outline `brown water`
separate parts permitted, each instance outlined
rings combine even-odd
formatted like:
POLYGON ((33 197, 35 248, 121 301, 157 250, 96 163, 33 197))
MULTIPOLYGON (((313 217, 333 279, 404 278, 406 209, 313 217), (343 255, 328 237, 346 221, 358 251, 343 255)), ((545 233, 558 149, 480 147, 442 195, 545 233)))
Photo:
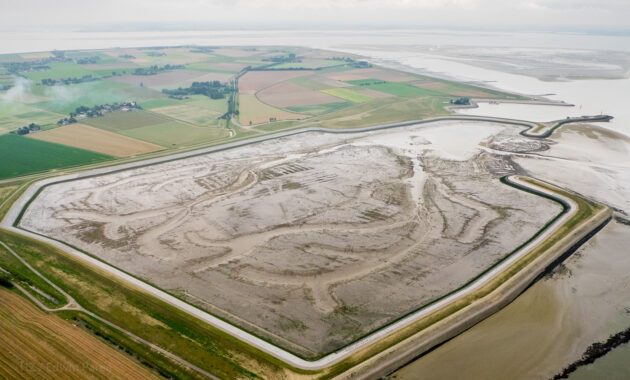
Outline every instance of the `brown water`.
MULTIPOLYGON (((522 379, 546 379, 561 371, 563 367, 579 358, 591 343, 604 340, 610 335, 630 326, 630 274, 627 270, 630 265, 630 227, 615 223, 611 223, 554 272, 553 276, 542 279, 504 309, 457 337, 393 374, 392 379, 480 379, 499 378, 522 379)), ((630 349, 625 346, 601 363, 584 368, 575 375, 575 379, 597 378, 588 375, 597 373, 628 378, 630 370, 626 354, 630 353, 630 349)))
POLYGON ((625 344, 611 352, 591 365, 580 368, 573 374, 569 376, 569 380, 589 380, 596 379, 619 380, 624 380, 628 379, 630 372, 630 344, 625 344))

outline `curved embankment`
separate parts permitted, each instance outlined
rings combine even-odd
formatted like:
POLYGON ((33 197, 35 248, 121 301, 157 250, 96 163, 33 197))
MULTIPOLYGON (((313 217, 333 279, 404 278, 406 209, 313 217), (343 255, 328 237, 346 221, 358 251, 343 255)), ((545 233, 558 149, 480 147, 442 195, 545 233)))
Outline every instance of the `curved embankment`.
POLYGON ((538 124, 534 127, 521 131, 520 134, 527 137, 540 138, 546 138, 550 137, 553 132, 557 129, 563 125, 570 123, 583 122, 608 122, 614 118, 608 115, 596 115, 594 116, 585 116, 568 118, 561 120, 554 121, 547 123, 542 124, 538 124))
MULTIPOLYGON (((339 350, 313 361, 306 360, 280 348, 183 301, 115 267, 61 242, 17 227, 24 210, 44 187, 56 183, 105 174, 232 148, 277 138, 308 132, 354 133, 448 120, 485 121, 532 127, 536 124, 522 121, 497 118, 458 116, 450 116, 426 120, 389 124, 353 130, 330 130, 319 128, 306 128, 195 151, 133 163, 43 180, 33 185, 18 199, 2 221, 1 227, 52 245, 139 288, 169 304, 202 320, 281 360, 292 367, 312 371, 328 369, 334 365, 333 373, 339 373, 369 358, 369 362, 401 346, 397 344, 418 333, 424 334, 431 332, 432 336, 423 343, 429 348, 460 332, 494 312, 512 299, 540 274, 540 268, 528 265, 514 269, 522 260, 543 247, 566 227, 566 237, 571 241, 581 238, 593 229, 593 218, 589 218, 568 228, 567 226, 580 211, 579 201, 556 188, 547 187, 530 179, 518 178, 507 180, 508 184, 555 200, 565 205, 565 210, 527 242, 490 269, 459 289, 438 300, 339 350), (504 303, 494 300, 490 301, 484 312, 475 311, 470 308, 478 309, 498 288, 510 295, 504 303), (435 326, 458 315, 458 322, 435 331, 435 326), (510 286, 506 285, 515 278, 521 278, 520 271, 535 275, 530 279, 526 278, 510 286), (428 325, 427 320, 437 314, 449 313, 428 325)), ((602 208, 595 219, 599 219, 608 208, 602 208)), ((538 255, 555 259, 552 254, 543 255, 548 247, 538 255)), ((419 352, 418 346, 414 343, 414 351, 419 352)))

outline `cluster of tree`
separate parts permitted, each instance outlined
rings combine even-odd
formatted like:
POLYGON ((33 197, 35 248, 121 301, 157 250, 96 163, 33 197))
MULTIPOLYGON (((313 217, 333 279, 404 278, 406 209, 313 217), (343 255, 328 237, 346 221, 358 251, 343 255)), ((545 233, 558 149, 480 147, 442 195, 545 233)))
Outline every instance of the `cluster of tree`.
POLYGON ((190 52, 195 53, 211 53, 214 51, 214 47, 205 46, 201 46, 199 47, 194 47, 189 50, 190 52))
POLYGON ((66 117, 68 118, 63 118, 58 121, 56 125, 61 126, 76 123, 77 121, 77 119, 73 117, 66 117))
POLYGON ((158 52, 150 51, 145 54, 152 57, 166 56, 165 55, 167 54, 163 52, 158 52))
POLYGON ((460 97, 462 98, 454 99, 456 100, 451 99, 450 103, 456 105, 470 105, 470 99, 467 97, 460 97))
POLYGON ((78 64, 96 64, 100 61, 100 57, 98 56, 91 56, 89 57, 84 57, 76 58, 75 61, 78 64))
POLYGON ((238 115, 239 113, 238 109, 236 109, 236 105, 234 99, 234 94, 230 94, 229 98, 228 99, 228 110, 226 113, 219 117, 219 119, 223 119, 227 120, 231 118, 234 115, 238 115))
POLYGON ((167 89, 162 90, 163 93, 173 97, 191 95, 205 95, 213 99, 221 99, 226 97, 226 95, 230 93, 231 87, 218 81, 213 81, 211 82, 193 82, 191 86, 187 88, 167 89))
POLYGON ((262 61, 264 61, 278 63, 279 63, 301 62, 301 60, 294 53, 289 53, 291 54, 275 56, 271 57, 263 58, 262 61))
POLYGON ((11 132, 12 133, 20 135, 25 135, 30 133, 33 132, 39 131, 41 128, 41 126, 35 123, 31 123, 27 126, 23 126, 16 130, 11 132))
POLYGON ((354 59, 353 59, 349 57, 332 57, 327 59, 330 59, 328 60, 343 61, 349 63, 355 62, 354 59))
POLYGON ((363 82, 358 85, 361 86, 367 86, 379 84, 385 84, 388 82, 383 80, 377 80, 379 81, 363 82))
POLYGON ((132 55, 128 54, 123 54, 118 56, 121 58, 126 59, 135 59, 136 57, 132 55))
POLYGON ((127 101, 127 102, 97 105, 92 107, 82 106, 77 107, 74 112, 71 112, 67 118, 60 119, 57 123, 59 126, 75 123, 80 119, 98 117, 103 116, 104 114, 118 111, 127 112, 136 109, 143 109, 134 101, 127 101))
POLYGON ((86 82, 95 81, 100 79, 92 77, 92 75, 85 75, 79 78, 77 77, 61 78, 57 79, 47 78, 41 80, 42 84, 47 86, 64 85, 76 84, 86 82))
POLYGON ((5 62, 1 64, 3 65, 10 74, 18 74, 23 72, 38 71, 50 69, 49 63, 64 62, 71 61, 70 59, 66 58, 63 52, 52 51, 53 57, 48 57, 36 60, 32 60, 15 62, 5 62))
POLYGON ((372 65, 366 61, 354 61, 354 59, 350 64, 352 67, 357 68, 368 68, 372 67, 372 65))
POLYGON ((38 71, 50 69, 50 66, 42 63, 42 59, 37 61, 33 61, 27 62, 29 61, 19 62, 7 62, 2 64, 6 69, 8 73, 16 75, 23 72, 38 71))
POLYGON ((138 68, 134 70, 133 74, 136 75, 155 75, 159 73, 160 72, 171 70, 182 69, 186 67, 183 65, 174 65, 166 64, 166 65, 159 67, 161 66, 154 65, 147 68, 138 68))

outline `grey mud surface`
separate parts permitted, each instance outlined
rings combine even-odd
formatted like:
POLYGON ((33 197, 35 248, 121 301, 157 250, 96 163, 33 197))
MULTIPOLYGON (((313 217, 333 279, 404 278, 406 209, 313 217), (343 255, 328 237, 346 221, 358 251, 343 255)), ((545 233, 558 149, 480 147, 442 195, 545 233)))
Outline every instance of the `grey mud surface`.
POLYGON ((31 203, 21 222, 21 227, 67 242, 298 354, 313 356, 335 350, 468 282, 521 244, 561 210, 555 203, 501 184, 498 177, 520 171, 508 152, 539 151, 547 149, 546 145, 518 135, 519 128, 488 123, 451 121, 391 130, 340 135, 312 133, 282 138, 226 151, 49 186, 31 203))

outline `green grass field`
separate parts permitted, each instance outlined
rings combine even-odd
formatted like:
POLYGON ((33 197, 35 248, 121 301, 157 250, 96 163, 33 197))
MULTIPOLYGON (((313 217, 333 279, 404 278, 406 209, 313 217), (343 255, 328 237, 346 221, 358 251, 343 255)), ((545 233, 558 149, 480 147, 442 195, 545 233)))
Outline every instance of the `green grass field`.
POLYGON ((403 97, 428 96, 440 96, 447 95, 442 92, 420 88, 411 84, 395 82, 385 82, 381 80, 362 80, 360 81, 351 81, 347 83, 355 84, 352 82, 358 82, 358 88, 368 88, 374 90, 391 94, 396 96, 403 97))
POLYGON ((171 121, 165 123, 118 131, 121 134, 163 146, 172 148, 197 144, 229 136, 227 129, 219 127, 197 127, 175 121, 171 121))
POLYGON ((323 127, 336 129, 343 128, 357 128, 375 125, 433 117, 441 115, 447 115, 449 112, 444 109, 445 104, 443 99, 432 97, 413 98, 403 99, 392 97, 377 99, 368 103, 357 103, 351 107, 339 110, 333 113, 323 115, 311 119, 312 122, 317 122, 323 127))
POLYGON ((339 98, 347 100, 354 103, 362 103, 371 101, 373 98, 367 95, 361 94, 357 92, 347 88, 334 88, 330 89, 322 90, 322 92, 335 96, 339 98))
POLYGON ((155 108, 165 107, 170 106, 175 106, 180 104, 183 102, 180 100, 173 99, 167 98, 162 98, 158 99, 154 99, 145 101, 141 101, 137 103, 144 109, 149 110, 155 108))
POLYGON ((52 169, 68 167, 93 163, 113 159, 113 157, 85 150, 28 138, 21 136, 9 134, 0 135, 0 175, 0 179, 15 177, 45 171, 52 169))
POLYGON ((36 82, 40 82, 42 79, 49 78, 55 79, 73 77, 82 77, 85 75, 93 75, 92 71, 83 67, 83 66, 70 62, 58 62, 49 64, 50 68, 46 70, 29 72, 25 74, 26 77, 36 82))
POLYGON ((314 115, 321 115, 333 112, 350 106, 353 104, 350 102, 337 102, 333 103, 329 103, 316 105, 300 106, 291 106, 286 108, 294 112, 305 114, 314 115))
POLYGON ((104 115, 105 116, 80 120, 81 123, 114 132, 119 132, 127 130, 159 124, 165 123, 171 121, 169 118, 162 116, 158 114, 141 110, 137 110, 130 112, 116 112, 104 115))
POLYGON ((0 134, 9 132, 31 123, 36 123, 41 125, 44 129, 56 126, 56 122, 65 115, 63 114, 45 111, 24 103, 14 102, 7 101, 0 99, 0 134))
POLYGON ((179 120, 199 126, 208 127, 217 126, 220 120, 218 118, 227 112, 227 100, 223 99, 220 100, 212 101, 220 104, 204 106, 195 106, 194 103, 185 103, 178 105, 153 109, 154 112, 179 120), (218 110, 213 109, 218 107, 218 110))
POLYGON ((338 66, 343 64, 343 62, 336 61, 330 60, 315 60, 304 60, 301 62, 287 62, 274 65, 269 68, 274 69, 315 69, 334 66, 338 66))
POLYGON ((38 86, 33 90, 36 94, 49 97, 51 99, 41 102, 35 103, 32 105, 49 111, 61 113, 66 115, 82 105, 89 107, 102 104, 127 101, 134 98, 127 92, 132 86, 129 85, 105 81, 94 81, 85 83, 63 86, 38 86))
POLYGON ((23 284, 25 289, 30 289, 31 285, 55 299, 56 302, 44 297, 36 291, 29 291, 30 294, 34 296, 47 306, 52 307, 59 307, 67 303, 66 298, 49 284, 36 275, 6 249, 2 246, 0 246, 0 267, 11 273, 11 277, 15 280, 23 284))

